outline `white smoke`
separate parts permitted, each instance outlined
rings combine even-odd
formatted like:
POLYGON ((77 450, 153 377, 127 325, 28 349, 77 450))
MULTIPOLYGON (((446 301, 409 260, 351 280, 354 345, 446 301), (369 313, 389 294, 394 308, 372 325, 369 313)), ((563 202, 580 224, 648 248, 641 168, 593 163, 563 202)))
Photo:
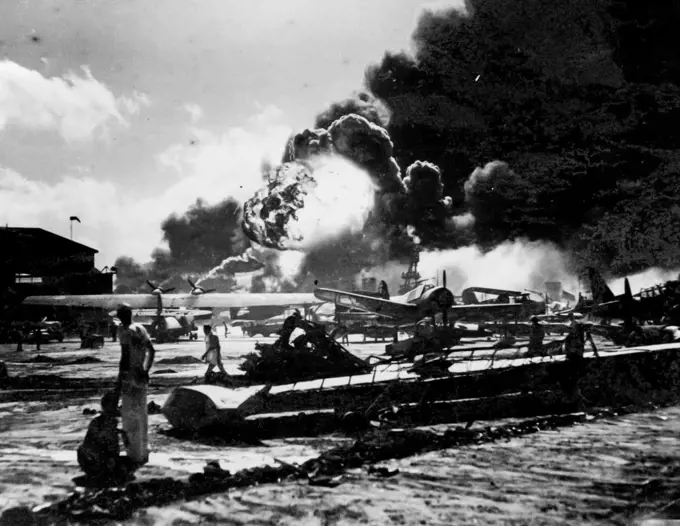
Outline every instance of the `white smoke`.
MULTIPOLYGON (((679 279, 680 271, 680 267, 673 270, 665 270, 657 268, 651 268, 628 277, 633 294, 637 293, 640 289, 652 287, 656 285, 664 284, 667 281, 679 279)), ((607 283, 615 295, 624 293, 624 282, 625 276, 611 281, 607 283)))
MULTIPOLYGON (((570 270, 569 257, 551 243, 517 240, 506 242, 484 254, 476 245, 458 249, 421 252, 418 270, 422 279, 430 279, 433 284, 437 282, 441 285, 443 270, 447 272, 447 287, 456 294, 460 294, 463 289, 474 286, 506 289, 522 291, 528 289, 544 291, 546 281, 562 281, 564 289, 571 291, 579 291, 578 277, 570 270)), ((407 270, 408 264, 393 261, 367 271, 365 275, 370 275, 387 282, 391 292, 397 289, 401 282, 401 273, 407 270)))

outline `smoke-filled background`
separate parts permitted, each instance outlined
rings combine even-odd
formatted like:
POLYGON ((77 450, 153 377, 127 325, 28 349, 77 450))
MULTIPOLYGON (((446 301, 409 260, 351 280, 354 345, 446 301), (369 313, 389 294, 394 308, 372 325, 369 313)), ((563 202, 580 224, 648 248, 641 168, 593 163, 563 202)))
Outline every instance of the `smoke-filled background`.
POLYGON ((281 163, 263 166, 262 189, 245 204, 229 200, 210 208, 198 203, 182 217, 169 217, 162 226, 169 249, 156 251, 152 262, 142 266, 126 257, 117 260, 118 282, 140 291, 146 278, 167 283, 189 276, 206 279, 201 284, 225 290, 309 290, 314 279, 330 285, 353 285, 356 277, 371 272, 399 277, 414 247, 422 250, 420 272, 426 278, 446 268, 452 289, 464 286, 538 287, 546 280, 561 279, 576 286, 576 270, 587 262, 614 277, 647 271, 646 276, 661 276, 680 262, 680 119, 680 56, 675 31, 680 21, 680 8, 673 2, 574 0, 558 3, 541 0, 472 0, 463 9, 424 10, 413 33, 414 53, 387 53, 379 63, 368 66, 364 90, 320 113, 312 127, 291 138, 281 163))

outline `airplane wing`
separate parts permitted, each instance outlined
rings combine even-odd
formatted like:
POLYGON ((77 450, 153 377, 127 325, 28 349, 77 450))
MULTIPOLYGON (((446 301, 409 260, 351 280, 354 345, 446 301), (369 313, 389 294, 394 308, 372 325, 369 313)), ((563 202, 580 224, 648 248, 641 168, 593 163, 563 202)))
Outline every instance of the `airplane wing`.
MULTIPOLYGON (((212 310, 183 309, 177 309, 171 310, 163 309, 160 314, 163 317, 191 316, 195 317, 204 316, 212 316, 212 310)), ((154 318, 158 316, 158 311, 155 309, 133 309, 133 317, 149 317, 154 318)), ((116 310, 112 310, 108 312, 109 316, 114 317, 117 315, 116 310)))
MULTIPOLYGON (((162 299, 163 308, 193 308, 197 309, 216 308, 234 308, 270 306, 308 305, 322 303, 311 293, 211 293, 203 295, 179 294, 163 294, 162 299)), ((122 303, 127 303, 133 309, 155 308, 157 304, 157 296, 150 294, 102 294, 100 295, 60 295, 30 296, 24 299, 23 305, 38 306, 105 309, 110 310, 115 309, 122 303)))
POLYGON ((506 315, 515 315, 521 312, 524 307, 522 303, 506 303, 502 304, 469 304, 455 305, 449 308, 448 315, 454 319, 470 318, 481 315, 501 316, 506 315))
POLYGON ((316 298, 325 302, 330 302, 340 306, 356 309, 358 309, 388 317, 395 318, 411 318, 419 312, 418 308, 415 304, 400 302, 338 290, 321 288, 315 288, 314 295, 316 298))
POLYGON ((485 294, 501 295, 504 294, 511 296, 520 296, 524 294, 523 292, 517 291, 508 290, 491 288, 479 287, 468 287, 463 293, 463 294, 467 291, 480 293, 485 294))

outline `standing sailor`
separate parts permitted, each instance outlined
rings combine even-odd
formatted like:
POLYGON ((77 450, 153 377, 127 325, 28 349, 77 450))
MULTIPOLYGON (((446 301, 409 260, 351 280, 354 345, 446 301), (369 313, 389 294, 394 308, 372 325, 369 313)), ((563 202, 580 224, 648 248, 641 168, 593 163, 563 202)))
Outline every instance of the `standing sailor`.
POLYGON ((578 383, 583 373, 585 364, 584 353, 586 340, 590 342, 594 352, 595 357, 599 359, 599 354, 595 343, 589 330, 586 329, 583 324, 576 320, 571 323, 570 328, 564 343, 567 362, 566 373, 566 381, 563 385, 568 392, 572 401, 580 402, 585 400, 580 390, 578 383))
POLYGON ((223 366, 221 355, 221 348, 218 336, 212 330, 212 325, 204 325, 205 345, 206 351, 201 359, 209 364, 205 376, 207 381, 212 375, 213 369, 217 366, 222 374, 227 375, 227 373, 223 366))
POLYGON ((128 438, 127 453, 131 460, 139 465, 147 463, 149 454, 148 439, 147 391, 149 380, 149 372, 154 360, 155 352, 146 329, 140 324, 132 323, 132 311, 129 305, 123 304, 117 309, 117 316, 121 323, 121 327, 118 335, 121 347, 121 356, 118 380, 116 390, 121 398, 121 406, 122 427, 128 438))

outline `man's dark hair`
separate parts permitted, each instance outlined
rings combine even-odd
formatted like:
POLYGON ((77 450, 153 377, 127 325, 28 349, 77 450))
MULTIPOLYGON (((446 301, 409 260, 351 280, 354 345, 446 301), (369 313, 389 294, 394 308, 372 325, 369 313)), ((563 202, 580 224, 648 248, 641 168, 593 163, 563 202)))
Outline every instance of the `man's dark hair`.
POLYGON ((114 392, 108 392, 101 398, 101 406, 104 411, 108 411, 106 410, 109 409, 116 410, 118 403, 118 395, 114 392))
POLYGON ((117 310, 116 314, 121 323, 125 325, 130 325, 132 322, 132 310, 130 306, 125 304, 119 306, 117 310))
POLYGON ((212 330, 212 326, 208 324, 205 324, 203 327, 204 332, 208 332, 212 330))

